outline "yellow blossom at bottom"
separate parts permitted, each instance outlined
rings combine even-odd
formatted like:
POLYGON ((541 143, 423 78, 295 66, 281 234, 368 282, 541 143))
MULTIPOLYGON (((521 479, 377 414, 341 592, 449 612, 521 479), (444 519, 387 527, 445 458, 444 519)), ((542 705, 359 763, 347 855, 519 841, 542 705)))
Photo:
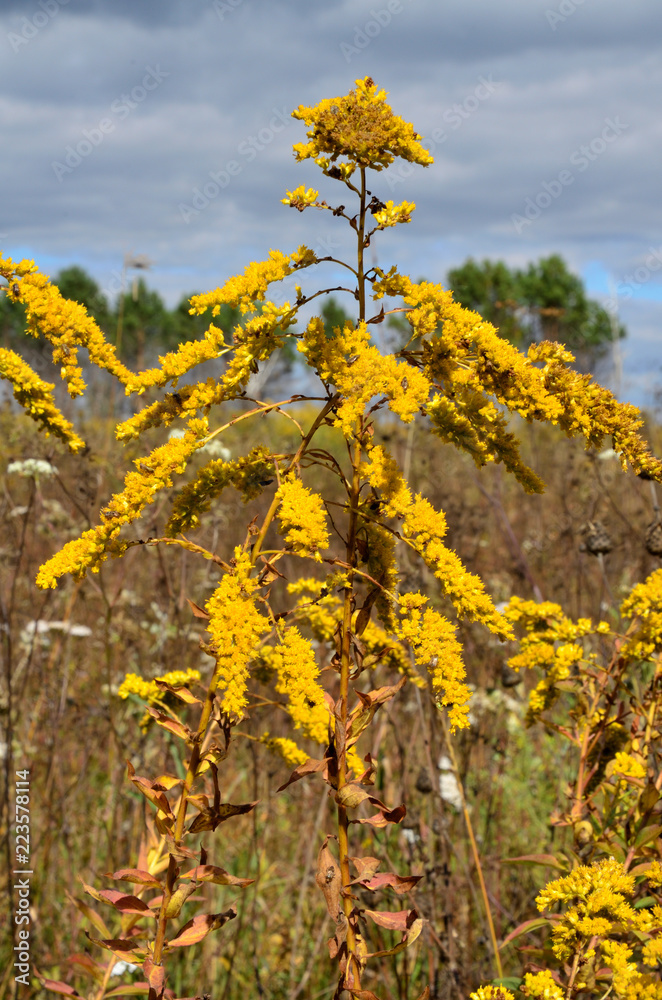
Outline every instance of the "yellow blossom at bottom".
POLYGON ((488 985, 489 986, 480 987, 475 991, 470 994, 470 1000, 515 1000, 513 993, 505 987, 488 985))
POLYGON ((554 980, 552 974, 548 971, 543 971, 535 974, 527 973, 524 979, 524 986, 526 994, 532 1000, 564 1000, 564 992, 554 980))

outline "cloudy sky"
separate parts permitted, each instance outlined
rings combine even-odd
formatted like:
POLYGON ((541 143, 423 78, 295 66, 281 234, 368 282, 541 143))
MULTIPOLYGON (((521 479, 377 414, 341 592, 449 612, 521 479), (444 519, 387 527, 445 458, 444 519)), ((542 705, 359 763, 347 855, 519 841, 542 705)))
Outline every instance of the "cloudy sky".
POLYGON ((304 139, 304 125, 289 118, 292 108, 348 92, 356 78, 368 75, 388 91, 393 110, 414 124, 435 156, 434 166, 375 174, 372 190, 384 199, 414 200, 418 207, 411 224, 385 232, 373 250, 381 266, 396 262, 414 277, 444 282, 447 270, 470 257, 501 258, 516 266, 557 251, 585 281, 591 294, 617 310, 631 333, 624 347, 620 396, 648 406, 662 380, 662 201, 659 188, 662 153, 662 4, 655 0, 353 0, 0 0, 0 244, 9 256, 33 258, 48 274, 76 262, 91 272, 111 297, 117 292, 124 253, 145 254, 155 262, 148 279, 172 306, 184 293, 212 288, 273 248, 290 251, 302 241, 325 253, 341 254, 346 241, 342 221, 313 210, 300 214, 280 204, 285 191, 306 182, 333 201, 337 191, 309 164, 296 164, 290 146, 304 139))

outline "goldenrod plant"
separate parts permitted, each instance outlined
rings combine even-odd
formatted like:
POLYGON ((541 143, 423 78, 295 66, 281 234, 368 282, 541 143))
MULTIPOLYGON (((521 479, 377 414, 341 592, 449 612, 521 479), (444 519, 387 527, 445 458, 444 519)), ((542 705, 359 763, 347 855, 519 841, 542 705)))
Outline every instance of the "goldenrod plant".
MULTIPOLYGON (((292 722, 288 737, 264 731, 261 750, 279 752, 293 770, 284 786, 316 774, 327 783, 337 822, 321 839, 315 878, 334 924, 328 950, 337 967, 335 996, 376 999, 378 961, 412 946, 428 930, 414 903, 392 910, 363 906, 364 890, 409 895, 420 876, 381 870, 384 860, 362 854, 364 824, 379 830, 404 819, 405 805, 384 802, 374 793, 379 764, 370 754, 373 719, 407 684, 427 689, 454 731, 468 726, 469 695, 456 620, 475 620, 502 640, 513 637, 513 618, 498 612, 483 584, 445 543, 446 517, 422 495, 413 493, 396 458, 375 435, 378 420, 425 421, 438 440, 468 453, 478 467, 501 462, 529 494, 543 491, 543 480, 522 459, 509 415, 550 423, 596 447, 606 436, 624 465, 652 479, 662 480, 662 466, 639 437, 639 412, 570 367, 573 357, 560 343, 536 343, 523 355, 477 314, 454 303, 451 290, 367 262, 367 250, 385 229, 411 221, 414 204, 383 202, 371 187, 396 158, 425 167, 433 162, 413 127, 392 112, 384 92, 366 77, 347 94, 292 112, 307 127, 307 141, 294 146, 296 161, 313 160, 326 180, 340 184, 341 195, 332 202, 304 185, 286 193, 285 205, 330 213, 354 233, 357 255, 350 261, 318 256, 306 245, 288 253, 276 250, 215 290, 191 298, 191 313, 210 317, 203 338, 181 344, 146 371, 130 371, 81 305, 66 301, 32 261, 0 260, 8 297, 26 308, 28 333, 51 342, 55 365, 72 398, 86 390, 77 354, 84 347, 92 363, 110 373, 142 407, 115 427, 118 440, 143 443, 144 453, 127 468, 123 487, 102 506, 97 524, 71 540, 39 569, 38 587, 53 588, 66 573, 80 579, 135 547, 176 546, 211 562, 221 577, 210 592, 190 594, 192 613, 206 624, 209 667, 200 677, 179 670, 154 677, 126 676, 119 694, 142 698, 150 721, 179 743, 183 772, 141 776, 129 765, 129 780, 153 808, 138 863, 108 874, 121 888, 84 890, 116 913, 116 930, 82 902, 94 925, 92 940, 109 954, 105 968, 95 967, 91 998, 147 992, 153 1000, 173 996, 167 975, 169 956, 218 932, 237 913, 234 906, 189 916, 194 895, 207 883, 243 889, 250 881, 209 861, 216 828, 256 805, 223 801, 219 773, 246 716, 258 717, 264 684, 292 722), (208 459, 205 449, 241 420, 255 420, 285 414, 298 435, 296 447, 279 451, 258 444, 241 457, 208 459), (317 381, 317 388, 272 402, 251 396, 251 378, 275 352, 293 344, 317 381), (207 548, 204 531, 206 514, 229 487, 239 492, 247 506, 247 534, 207 548), (345 292, 355 316, 328 336, 310 304, 330 292, 345 292), (398 568, 406 549, 426 567, 435 585, 427 593, 407 587, 398 568), (407 342, 392 354, 383 352, 385 320, 394 314, 406 320, 407 342), (143 985, 109 987, 118 958, 142 969, 143 985), (302 289, 303 276, 329 267, 346 275, 346 284, 302 289), (165 532, 150 535, 148 513, 166 489, 170 511, 165 532), (226 366, 216 379, 181 381, 204 363, 223 358, 226 366), (223 306, 241 310, 242 321, 230 332, 215 323, 223 306), (279 304, 269 298, 270 287, 294 278, 292 299, 279 304), (387 947, 375 946, 375 927, 398 935, 387 947)), ((1 351, 0 369, 21 404, 40 425, 78 453, 85 444, 54 404, 53 387, 41 381, 14 352, 1 351)), ((539 697, 545 705, 568 657, 558 653, 559 667, 539 697)), ((206 991, 205 971, 191 965, 191 989, 206 991)), ((74 997, 71 986, 43 978, 49 989, 74 997)), ((505 996, 504 987, 490 985, 476 996, 505 996)))

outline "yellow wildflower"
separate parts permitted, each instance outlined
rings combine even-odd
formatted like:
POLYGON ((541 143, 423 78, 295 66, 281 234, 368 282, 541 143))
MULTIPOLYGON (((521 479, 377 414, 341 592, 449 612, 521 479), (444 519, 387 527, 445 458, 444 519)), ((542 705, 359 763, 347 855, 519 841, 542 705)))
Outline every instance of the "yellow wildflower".
POLYGON ((297 555, 314 555, 317 561, 321 561, 320 551, 328 546, 329 536, 324 505, 321 497, 304 486, 293 471, 283 481, 276 494, 280 504, 279 514, 280 528, 288 544, 297 555))
POLYGON ((390 200, 385 203, 384 209, 374 212, 374 218, 378 225, 378 229, 384 229, 402 223, 407 223, 411 221, 411 215, 415 208, 415 204, 404 201, 398 205, 394 205, 393 201, 390 200))
POLYGON ((267 620, 256 610, 254 596, 258 584, 250 575, 252 567, 249 556, 236 547, 234 556, 235 564, 233 572, 226 573, 205 606, 210 616, 207 628, 211 636, 216 665, 216 675, 219 684, 224 690, 222 710, 233 717, 241 717, 247 704, 248 668, 260 637, 268 628, 267 620))
POLYGON ((298 161, 312 157, 330 176, 338 176, 343 166, 350 173, 355 167, 370 168, 379 171, 393 162, 395 157, 426 166, 433 162, 433 158, 418 142, 419 137, 413 126, 394 114, 385 100, 387 92, 378 89, 370 78, 356 80, 356 88, 346 96, 323 100, 314 107, 299 106, 291 115, 310 127, 307 133, 309 142, 296 144, 294 150, 298 161), (347 162, 334 169, 331 165, 340 157, 347 157, 347 162))
POLYGON ((43 381, 15 351, 0 347, 0 378, 6 379, 12 385, 14 396, 31 418, 41 425, 47 435, 52 433, 66 443, 72 453, 84 448, 84 442, 75 432, 73 426, 62 414, 55 404, 53 395, 54 385, 43 381))
POLYGON ((534 1000, 564 1000, 565 995, 564 991, 560 988, 554 980, 550 971, 543 971, 535 974, 527 973, 524 978, 524 989, 527 996, 534 1000))
POLYGON ((292 739, 272 737, 266 732, 260 739, 267 747, 271 751, 279 754, 290 768, 294 768, 304 763, 309 759, 309 755, 299 748, 292 739))
POLYGON ((306 189, 305 185, 301 185, 292 192, 286 191, 287 197, 281 200, 283 204, 296 208, 300 212, 315 204, 320 193, 312 188, 306 189))
POLYGON ((470 1000, 515 1000, 514 995, 511 991, 501 986, 497 986, 487 985, 489 986, 480 987, 475 991, 470 994, 470 1000))
POLYGON ((296 729, 301 729, 304 735, 318 743, 323 744, 328 743, 330 714, 325 701, 323 688, 319 684, 319 670, 310 641, 304 638, 296 627, 280 627, 279 632, 279 641, 269 662, 276 668, 276 691, 287 696, 287 710, 294 723, 296 729))
POLYGON ((465 672, 462 656, 462 648, 456 637, 454 628, 450 622, 431 608, 422 609, 429 599, 419 594, 404 594, 400 600, 401 619, 396 628, 399 638, 410 643, 417 663, 426 666, 431 676, 433 691, 441 704, 448 708, 452 729, 468 727, 468 705, 471 693, 465 682, 465 672))

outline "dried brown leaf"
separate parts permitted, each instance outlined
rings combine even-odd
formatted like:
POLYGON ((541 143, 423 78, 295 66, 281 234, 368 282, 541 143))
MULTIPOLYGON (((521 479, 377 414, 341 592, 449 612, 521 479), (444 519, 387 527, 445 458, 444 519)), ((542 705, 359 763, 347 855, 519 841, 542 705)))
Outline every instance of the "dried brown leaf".
POLYGON ((232 875, 222 868, 214 866, 201 864, 180 875, 182 879, 191 879, 197 882, 209 882, 221 885, 232 885, 244 888, 254 883, 254 879, 239 878, 232 875))
POLYGON ((156 877, 149 872, 133 868, 124 868, 112 873, 106 873, 104 877, 116 880, 125 880, 132 883, 157 888, 162 888, 162 885, 156 877))
POLYGON ((341 871, 335 859, 327 846, 329 837, 327 836, 318 854, 316 875, 315 880, 324 895, 328 911, 332 918, 337 921, 341 912, 341 898, 340 893, 342 885, 341 871))
POLYGON ((305 777, 323 770, 330 762, 330 758, 325 758, 321 760, 310 758, 302 764, 297 766, 292 772, 287 781, 276 790, 280 793, 291 784, 305 777))

